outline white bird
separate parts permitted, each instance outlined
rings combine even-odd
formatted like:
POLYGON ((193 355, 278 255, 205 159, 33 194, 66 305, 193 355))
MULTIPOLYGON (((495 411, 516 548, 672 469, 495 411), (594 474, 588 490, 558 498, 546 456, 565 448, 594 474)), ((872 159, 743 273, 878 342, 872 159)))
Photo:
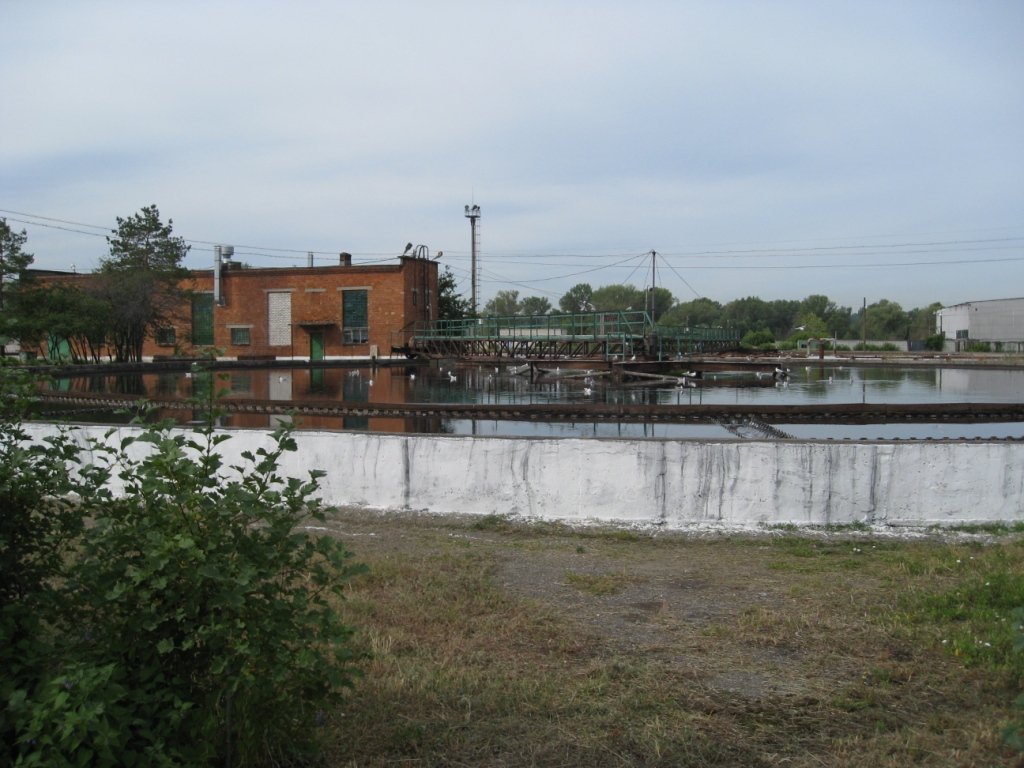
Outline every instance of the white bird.
POLYGON ((455 374, 450 372, 449 375, 449 379, 450 383, 455 383, 457 380, 457 376, 456 378, 455 374))
POLYGON ((584 387, 583 392, 584 396, 588 396, 592 395, 592 389, 589 387, 584 387))
POLYGON ((416 374, 415 373, 411 373, 409 376, 410 381, 411 380, 415 380, 416 376, 416 374))
POLYGON ((368 386, 372 387, 374 385, 374 381, 372 378, 368 380, 368 386))

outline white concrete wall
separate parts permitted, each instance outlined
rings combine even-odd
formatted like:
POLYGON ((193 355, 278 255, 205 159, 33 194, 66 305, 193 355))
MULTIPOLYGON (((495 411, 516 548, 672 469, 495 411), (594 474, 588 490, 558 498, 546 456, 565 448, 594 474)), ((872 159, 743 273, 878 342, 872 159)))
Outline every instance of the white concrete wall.
MULTIPOLYGON (((487 438, 296 431, 297 452, 286 454, 280 469, 286 475, 303 478, 311 468, 325 470, 320 493, 326 504, 429 511, 435 513, 512 514, 553 520, 623 522, 681 528, 699 524, 753 526, 764 523, 918 525, 1024 520, 1024 444, 997 442, 776 442, 574 439, 487 438)), ((272 445, 268 432, 235 431, 220 447, 228 466, 242 462, 240 452, 272 445)), ((82 427, 75 431, 89 461, 88 438, 101 439, 107 427, 82 427)), ((56 428, 33 424, 30 430, 39 438, 56 428)), ((117 442, 134 428, 115 429, 111 439, 117 442)))

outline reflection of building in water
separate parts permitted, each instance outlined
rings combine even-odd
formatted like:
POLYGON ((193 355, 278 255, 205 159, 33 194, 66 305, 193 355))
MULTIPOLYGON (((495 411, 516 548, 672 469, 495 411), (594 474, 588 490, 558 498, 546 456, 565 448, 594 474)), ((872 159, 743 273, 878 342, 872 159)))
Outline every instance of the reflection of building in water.
POLYGON ((936 313, 936 332, 945 334, 945 349, 950 352, 959 351, 1024 352, 1024 298, 1014 298, 967 302, 943 308, 936 313))
MULTIPOLYGON (((227 382, 225 400, 291 401, 304 406, 321 405, 328 407, 334 405, 357 406, 364 403, 405 403, 410 401, 411 380, 404 368, 387 367, 375 368, 328 368, 295 369, 286 371, 232 371, 225 374, 227 382), (284 390, 280 377, 287 377, 288 397, 277 396, 284 390)), ((441 419, 437 417, 372 417, 356 414, 349 415, 300 413, 293 418, 299 429, 353 429, 377 432, 438 432, 441 419)), ((227 426, 250 428, 266 428, 280 422, 266 413, 232 411, 227 418, 227 426)))
POLYGON ((944 397, 954 396, 965 401, 974 401, 979 399, 979 393, 986 402, 1018 402, 1024 392, 1024 371, 994 370, 955 368, 946 368, 935 371, 939 388, 944 397))

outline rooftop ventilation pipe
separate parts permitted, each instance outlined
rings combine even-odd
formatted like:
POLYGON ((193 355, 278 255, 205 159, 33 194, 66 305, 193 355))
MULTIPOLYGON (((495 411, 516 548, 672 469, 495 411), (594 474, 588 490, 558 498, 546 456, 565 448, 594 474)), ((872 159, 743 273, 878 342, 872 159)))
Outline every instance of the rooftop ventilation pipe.
POLYGON ((223 306, 225 302, 222 295, 221 274, 225 260, 230 258, 234 253, 233 246, 227 245, 223 246, 215 244, 214 248, 213 283, 214 304, 223 306))

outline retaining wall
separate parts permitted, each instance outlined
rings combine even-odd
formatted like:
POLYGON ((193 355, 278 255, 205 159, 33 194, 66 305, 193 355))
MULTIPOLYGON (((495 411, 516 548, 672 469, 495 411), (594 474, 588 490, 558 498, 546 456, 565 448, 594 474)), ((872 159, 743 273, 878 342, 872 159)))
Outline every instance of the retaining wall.
MULTIPOLYGON (((732 526, 791 523, 820 525, 856 523, 907 526, 1024 520, 1024 442, 879 442, 719 441, 499 438, 296 431, 297 452, 286 454, 279 470, 286 475, 303 478, 312 469, 324 470, 320 493, 326 504, 429 511, 435 513, 512 514, 551 520, 622 522, 680 528, 701 524, 732 526)), ((242 463, 241 452, 271 445, 269 432, 236 430, 219 447, 227 466, 242 463)), ((83 460, 90 461, 89 438, 102 439, 109 427, 81 427, 74 430, 83 447, 83 460)), ((29 430, 40 438, 56 429, 48 425, 30 425, 29 430)), ((109 439, 117 442, 135 428, 116 428, 109 439)))

